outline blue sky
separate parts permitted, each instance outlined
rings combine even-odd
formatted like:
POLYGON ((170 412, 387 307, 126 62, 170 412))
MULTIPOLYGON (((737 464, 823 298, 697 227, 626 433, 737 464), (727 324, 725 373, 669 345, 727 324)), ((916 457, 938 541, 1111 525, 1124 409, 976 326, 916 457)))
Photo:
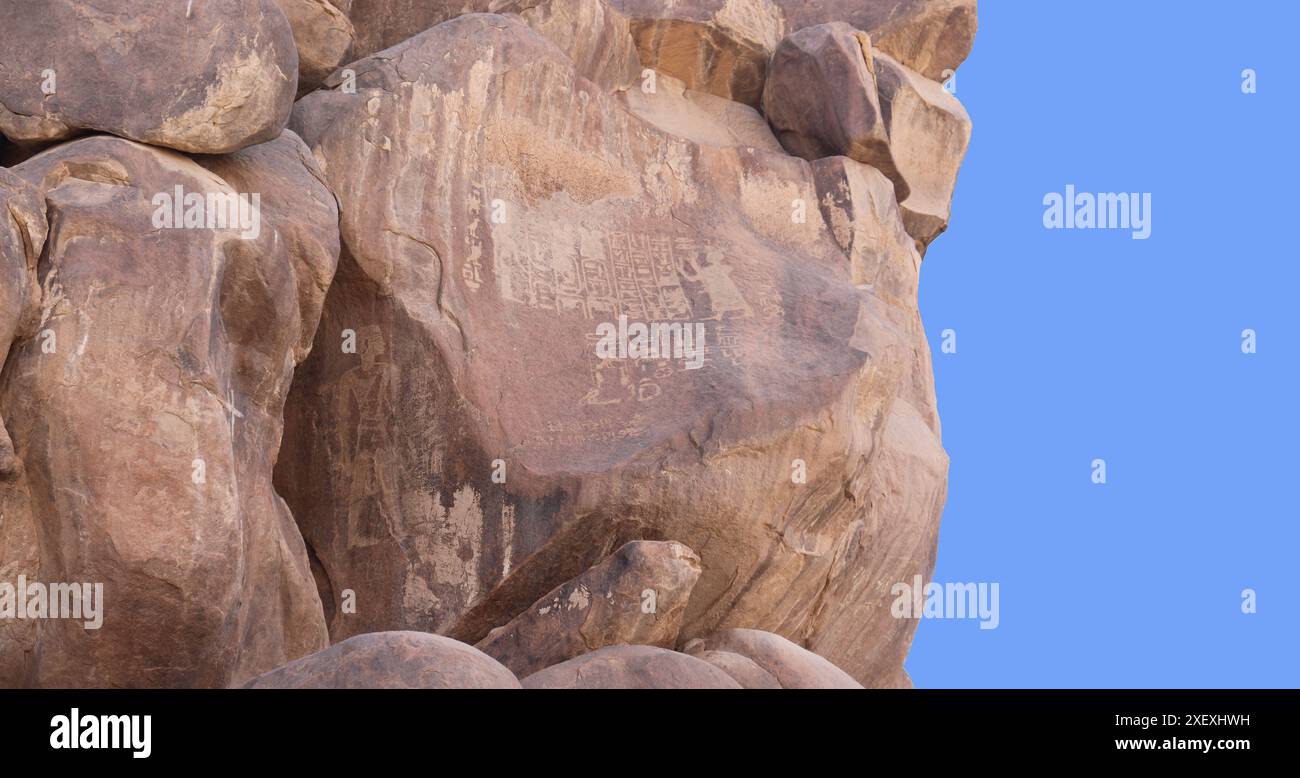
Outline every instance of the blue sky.
POLYGON ((1300 6, 1293 2, 1179 3, 1103 0, 1087 3, 981 0, 975 50, 957 74, 957 94, 975 123, 971 146, 959 178, 949 230, 932 245, 921 272, 921 311, 933 349, 944 445, 951 458, 949 493, 939 539, 936 582, 999 582, 1000 626, 980 631, 977 621, 922 621, 907 666, 917 687, 1247 687, 1300 685, 1300 511, 1292 486, 1300 481, 1297 343, 1300 336, 1297 203, 1300 73, 1292 56, 1300 6), (1043 197, 1069 184, 1088 192, 1150 192, 1153 230, 1145 241, 1118 230, 1046 230, 1043 197), (957 332, 957 354, 940 353, 941 331, 957 332), (1256 590, 1257 613, 1242 614, 1242 589, 1256 590), (1244 68, 1256 70, 1258 93, 1242 94, 1244 68), (1257 354, 1242 354, 1242 332, 1257 331, 1257 354), (1091 462, 1105 458, 1107 483, 1093 484, 1091 462))

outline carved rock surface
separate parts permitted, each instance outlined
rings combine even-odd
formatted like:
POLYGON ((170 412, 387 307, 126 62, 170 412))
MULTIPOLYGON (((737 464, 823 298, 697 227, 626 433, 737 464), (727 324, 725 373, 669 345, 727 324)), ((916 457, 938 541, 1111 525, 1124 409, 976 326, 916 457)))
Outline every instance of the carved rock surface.
POLYGON ((510 671, 489 656, 471 646, 442 636, 410 631, 394 631, 359 635, 254 678, 243 687, 251 689, 520 689, 520 683, 510 671))
MULTIPOLYGON (((890 624, 888 582, 860 581, 865 572, 932 565, 932 548, 905 559, 875 542, 904 526, 933 541, 938 506, 904 517, 889 512, 887 499, 869 496, 886 423, 904 394, 926 434, 913 443, 932 462, 943 464, 925 342, 916 308, 917 257, 894 204, 855 201, 875 196, 879 174, 851 160, 814 165, 788 155, 732 146, 702 146, 646 123, 582 76, 559 49, 511 16, 467 14, 358 64, 357 94, 321 90, 301 100, 293 118, 340 201, 344 251, 313 352, 295 379, 276 479, 320 564, 334 639, 384 629, 418 629, 475 642, 631 539, 674 539, 697 551, 704 567, 683 619, 684 640, 737 624, 794 637, 855 674, 895 671, 903 654, 865 657, 857 626, 910 638, 912 624, 890 624), (617 327, 621 318, 703 328, 702 363, 687 354, 640 360, 596 353, 600 324, 617 327), (337 592, 355 591, 357 614, 339 614, 337 592), (848 596, 825 598, 827 587, 840 587, 848 596), (339 348, 353 332, 356 351, 339 348)), ((938 466, 906 476, 899 499, 925 502, 943 489, 938 466)))
POLYGON ((878 169, 894 182, 899 201, 907 199, 910 186, 894 162, 886 120, 878 96, 868 35, 843 23, 831 23, 801 29, 784 39, 774 54, 763 96, 763 110, 783 146, 791 153, 809 160, 836 155, 848 156, 878 169))
POLYGON ((691 550, 676 542, 633 541, 578 577, 554 589, 508 623, 491 631, 476 647, 494 657, 521 677, 587 652, 606 646, 624 644, 674 646, 690 593, 700 573, 699 559, 691 550))
POLYGON ((156 145, 197 153, 224 153, 276 138, 286 124, 295 94, 298 59, 289 25, 275 0, 204 0, 192 4, 151 0, 45 0, 41 3, 7 2, 0 7, 0 131, 14 141, 31 143, 65 139, 83 130, 96 130, 156 145))
POLYGON ((900 200, 905 225, 922 252, 947 226, 952 198, 959 170, 971 137, 971 121, 962 104, 938 83, 925 78, 882 53, 876 52, 874 63, 880 102, 889 133, 893 161, 909 185, 909 193, 900 200))
MULTIPOLYGON (((33 187, 7 170, 0 168, 0 214, 5 215, 0 221, 0 370, 4 367, 11 343, 19 337, 31 335, 39 305, 40 291, 37 279, 37 261, 42 250, 47 230, 43 205, 33 187)), ((10 439, 0 414, 0 479, 15 475, 18 466, 10 439)))
POLYGON ((522 679, 524 689, 740 689, 740 684, 724 671, 708 663, 684 654, 656 647, 624 645, 602 648, 548 668, 522 679))
POLYGON ((642 64, 681 80, 688 88, 754 106, 760 102, 768 61, 785 31, 783 14, 771 0, 610 0, 612 5, 628 17, 642 64))
POLYGON ((355 32, 347 15, 333 0, 276 0, 290 25, 298 54, 298 96, 316 89, 326 77, 349 60, 353 48, 355 32))
POLYGON ((300 140, 288 132, 269 144, 210 161, 211 171, 180 155, 115 138, 93 137, 54 147, 12 170, 39 190, 51 228, 39 266, 43 282, 41 336, 16 345, 0 384, 0 402, 24 470, 25 492, 4 498, 27 502, 39 549, 39 581, 103 583, 103 624, 95 631, 69 619, 43 622, 25 682, 45 686, 226 686, 326 646, 327 636, 305 549, 292 517, 271 486, 271 471, 279 449, 282 409, 295 364, 312 338, 326 284, 337 259, 336 206, 300 140), (177 195, 191 226, 168 226, 162 200, 177 195), (213 205, 238 201, 247 194, 244 223, 227 210, 223 226, 213 205))
POLYGON ((781 153, 782 147, 773 134, 767 122, 759 112, 749 106, 702 92, 686 89, 682 81, 657 73, 653 92, 638 88, 628 90, 623 96, 628 108, 636 115, 666 132, 692 141, 700 145, 721 146, 743 146, 781 153))
POLYGON ((692 653, 718 651, 736 654, 749 659, 777 680, 781 687, 787 689, 861 689, 861 685, 834 664, 778 635, 763 631, 748 629, 728 629, 714 634, 694 644, 692 653))
POLYGON ((845 22, 868 33, 877 47, 930 79, 943 80, 963 62, 971 51, 977 28, 976 0, 774 0, 784 11, 788 32, 823 23, 836 21, 845 22))

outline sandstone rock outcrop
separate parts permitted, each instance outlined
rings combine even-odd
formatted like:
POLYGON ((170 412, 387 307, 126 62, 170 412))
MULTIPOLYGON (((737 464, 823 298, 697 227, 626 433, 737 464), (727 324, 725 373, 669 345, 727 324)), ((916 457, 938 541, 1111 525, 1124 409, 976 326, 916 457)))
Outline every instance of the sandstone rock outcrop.
POLYGON ((427 633, 395 631, 359 635, 259 676, 246 683, 244 688, 255 689, 520 689, 520 683, 510 671, 489 656, 470 646, 448 638, 427 633))
POLYGON ((224 153, 276 138, 286 124, 295 93, 298 63, 291 30, 275 0, 210 0, 189 4, 143 0, 108 0, 91 4, 73 0, 47 0, 34 9, 30 3, 0 4, 0 27, 7 32, 0 40, 0 132, 17 142, 45 142, 67 138, 83 130, 96 130, 147 143, 195 153, 224 153))
POLYGON ((810 26, 835 21, 845 22, 868 33, 877 47, 930 79, 943 80, 961 64, 970 53, 977 28, 976 0, 774 0, 784 11, 788 33, 810 26))
POLYGON ((669 134, 685 138, 701 145, 720 146, 743 146, 767 151, 780 152, 782 147, 773 134, 767 122, 759 112, 749 106, 702 92, 686 89, 682 82, 664 74, 656 74, 654 90, 639 88, 629 89, 623 96, 628 108, 636 115, 669 134))
POLYGON ((290 25, 298 55, 298 96, 316 89, 324 79, 347 61, 352 52, 355 34, 350 18, 331 0, 276 0, 290 25))
POLYGON ((578 577, 554 589, 508 623, 491 631, 476 647, 500 661, 520 678, 587 652, 612 645, 631 644, 670 647, 675 645, 689 595, 701 571, 698 557, 686 547, 676 542, 634 541, 622 546, 616 553, 578 577))
MULTIPOLYGON (((638 120, 584 81, 559 50, 512 17, 469 15, 435 27, 378 58, 357 62, 357 94, 323 90, 300 101, 293 122, 317 157, 340 202, 344 254, 313 353, 293 386, 277 480, 322 568, 329 591, 353 590, 358 612, 332 618, 334 639, 378 629, 421 629, 475 642, 630 539, 674 539, 698 551, 705 567, 684 618, 684 638, 735 625, 767 629, 797 638, 855 674, 867 668, 858 646, 842 637, 840 624, 888 622, 888 594, 852 582, 878 553, 870 544, 900 521, 868 497, 874 462, 896 395, 928 383, 928 355, 914 300, 919 259, 910 245, 859 240, 852 259, 839 240, 900 234, 897 208, 825 205, 848 222, 829 226, 821 216, 823 201, 855 194, 800 159, 746 148, 700 146, 638 120), (596 355, 597 325, 617 326, 621 319, 704 329, 702 359, 627 360, 596 355), (828 601, 822 592, 838 584, 856 596, 828 601), (355 354, 339 348, 348 332, 356 335, 355 354)), ((929 456, 942 463, 931 396, 915 400, 931 432, 929 456)), ((921 470, 910 485, 941 493, 943 475, 921 470)), ((893 558, 878 564, 914 569, 922 560, 893 558)), ((938 506, 915 520, 928 528, 938 522, 938 506)))
POLYGON ((64 144, 28 160, 13 171, 38 189, 51 225, 40 267, 43 284, 41 336, 21 343, 6 366, 0 401, 24 469, 39 549, 41 581, 103 582, 104 621, 96 631, 69 620, 49 620, 38 631, 30 683, 75 686, 225 686, 327 645, 320 603, 294 520, 271 486, 284 402, 295 363, 310 340, 337 254, 335 201, 313 173, 310 155, 295 136, 287 133, 271 143, 211 163, 231 176, 229 181, 175 153, 101 136, 64 144), (291 211, 297 224, 280 222, 291 211))
MULTIPOLYGON (((861 684, 830 662, 778 635, 763 631, 748 629, 727 629, 714 634, 705 639, 696 641, 686 647, 687 653, 723 652, 747 658, 775 679, 784 689, 861 689, 861 684)), ((762 680, 750 674, 752 680, 762 680)))
MULTIPOLYGON (((40 289, 37 279, 37 260, 42 250, 47 230, 43 205, 31 185, 4 169, 0 169, 0 212, 7 217, 0 221, 0 370, 4 367, 10 345, 16 338, 31 335, 40 300, 40 289)), ((0 413, 0 479, 15 475, 18 467, 11 441, 4 426, 3 415, 0 413)))
POLYGON ((773 675, 749 658, 729 651, 703 650, 697 648, 693 651, 688 649, 687 653, 718 668, 734 679, 743 689, 781 689, 781 685, 773 675))
POLYGON ((678 78, 690 89, 757 106, 761 97, 768 62, 786 30, 781 10, 770 0, 610 0, 612 5, 628 17, 642 65, 678 78))
POLYGON ((741 685, 729 675, 715 666, 685 654, 654 647, 629 645, 606 647, 553 666, 524 678, 521 685, 526 689, 741 689, 741 685))
POLYGON ((763 96, 763 110, 779 141, 790 153, 811 160, 837 155, 847 156, 878 169, 893 181, 899 202, 907 199, 910 186, 894 162, 887 124, 878 95, 868 35, 840 22, 804 28, 783 40, 774 54, 763 96))

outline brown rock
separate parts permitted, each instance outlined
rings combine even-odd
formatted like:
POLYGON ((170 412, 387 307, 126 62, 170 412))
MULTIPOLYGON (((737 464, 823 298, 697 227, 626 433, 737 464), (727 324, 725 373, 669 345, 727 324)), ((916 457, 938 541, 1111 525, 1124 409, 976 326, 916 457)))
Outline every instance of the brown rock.
POLYGON ((349 60, 354 41, 353 26, 347 15, 332 0, 276 0, 291 28, 298 54, 298 79, 297 94, 301 96, 317 88, 327 76, 349 60))
POLYGON ((573 657, 606 646, 624 644, 652 645, 667 647, 674 646, 691 591, 700 573, 699 559, 691 550, 676 542, 636 541, 626 544, 605 561, 547 594, 505 625, 493 630, 475 646, 500 661, 517 675, 524 676, 573 657))
POLYGON ((606 89, 624 88, 636 82, 641 70, 626 18, 603 0, 352 0, 348 9, 356 31, 355 57, 367 56, 403 42, 445 21, 471 13, 517 14, 535 31, 554 43, 572 60, 578 71, 606 89))
POLYGON ((681 137, 701 145, 720 146, 740 146, 780 153, 784 151, 763 116, 750 106, 705 93, 686 89, 682 82, 664 74, 656 74, 653 91, 642 88, 629 89, 623 96, 631 112, 667 133, 681 137))
POLYGON ((749 658, 729 651, 699 650, 694 652, 687 648, 686 653, 711 664, 729 675, 744 689, 781 689, 781 685, 773 675, 749 658))
POLYGON ((293 118, 340 200, 344 252, 313 351, 294 382, 276 479, 321 564, 323 591, 356 593, 356 613, 336 612, 330 626, 335 640, 368 631, 410 627, 474 642, 632 539, 674 539, 696 549, 704 567, 682 622, 685 640, 737 623, 794 637, 865 680, 895 675, 900 655, 866 656, 843 625, 869 630, 889 621, 890 595, 862 577, 874 571, 930 565, 943 474, 927 468, 906 476, 886 500, 874 467, 891 417, 907 422, 904 437, 931 462, 943 462, 915 293, 919 259, 869 171, 851 160, 814 166, 795 157, 732 146, 700 146, 639 119, 577 72, 554 46, 509 16, 466 15, 377 57, 357 63, 357 95, 321 90, 301 100, 293 118), (628 359, 595 354, 599 325, 616 326, 621 315, 635 322, 671 322, 704 329, 705 358, 628 359), (930 547, 914 552, 874 543, 904 526, 930 547), (904 518, 889 512, 901 505, 927 507, 904 518), (355 333, 355 354, 339 347, 355 333))
POLYGON ((783 40, 773 56, 763 96, 763 109, 778 139, 790 153, 811 160, 842 154, 876 168, 893 180, 899 202, 907 198, 910 186, 894 162, 886 120, 878 99, 869 38, 844 23, 830 23, 801 29, 783 40))
POLYGON ((682 80, 688 88, 757 107, 762 96, 767 64, 784 33, 784 21, 780 9, 770 0, 611 0, 611 4, 629 18, 642 65, 682 80))
POLYGON ((971 51, 977 28, 976 0, 774 0, 785 12, 788 32, 832 21, 845 22, 868 33, 877 47, 930 79, 943 81, 964 61, 971 51))
POLYGON ((863 688, 852 677, 825 659, 776 634, 752 629, 728 629, 714 634, 692 645, 694 652, 722 651, 740 655, 749 659, 777 680, 781 687, 787 689, 858 689, 863 688))
MULTIPOLYGON (((17 338, 31 335, 39 312, 40 288, 37 279, 37 262, 42 250, 47 230, 43 206, 34 188, 8 170, 0 169, 0 212, 7 217, 0 220, 0 370, 2 370, 12 342, 17 338)), ((0 479, 16 475, 18 467, 12 444, 0 414, 0 479)))
POLYGON ((243 686, 250 689, 520 689, 520 683, 510 671, 489 656, 470 646, 442 636, 410 631, 395 631, 359 635, 254 678, 243 686))
MULTIPOLYGON (((225 686, 326 646, 327 637, 305 549, 286 507, 271 487, 271 471, 279 449, 282 409, 296 360, 316 323, 323 282, 333 265, 334 200, 316 178, 302 143, 289 132, 270 144, 209 163, 232 176, 229 182, 179 154, 102 136, 68 143, 36 156, 13 171, 38 188, 52 226, 41 261, 44 285, 42 336, 23 343, 6 365, 0 400, 23 464, 38 541, 40 581, 103 583, 103 624, 97 631, 71 620, 48 620, 39 631, 31 680, 45 686, 225 686), (170 227, 164 219, 177 187, 211 205, 205 195, 248 195, 247 220, 235 228, 216 226, 170 227), (307 225, 276 224, 289 212, 307 225)), ((181 205, 193 215, 200 209, 185 198, 181 205)))
POLYGON ((923 254, 929 243, 946 229, 958 173, 970 140, 971 122, 963 106, 938 83, 925 78, 877 51, 874 60, 880 102, 888 129, 894 163, 910 186, 908 196, 899 198, 905 225, 923 254))
POLYGON ((526 689, 738 689, 742 687, 730 675, 708 663, 684 654, 656 647, 627 645, 606 647, 553 666, 524 678, 521 685, 526 689))

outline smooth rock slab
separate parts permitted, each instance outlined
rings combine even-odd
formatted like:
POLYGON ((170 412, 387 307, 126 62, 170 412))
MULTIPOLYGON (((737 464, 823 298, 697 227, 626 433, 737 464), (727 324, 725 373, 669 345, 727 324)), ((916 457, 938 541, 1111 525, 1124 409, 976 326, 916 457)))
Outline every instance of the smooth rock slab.
POLYGON ((698 655, 712 651, 727 652, 745 657, 772 676, 784 689, 859 689, 863 686, 829 661, 778 635, 763 631, 748 629, 729 629, 721 631, 693 644, 688 650, 698 655))
POLYGON ((420 632, 394 631, 359 635, 252 679, 243 686, 249 689, 520 689, 520 683, 508 669, 477 649, 449 638, 420 632))
POLYGON ((569 660, 524 678, 521 685, 526 689, 738 689, 743 687, 727 673, 708 663, 682 653, 648 646, 610 646, 569 660))
POLYGON ((296 91, 298 59, 290 26, 274 0, 203 0, 188 7, 186 2, 146 0, 46 0, 40 3, 6 2, 0 9, 0 126, 0 132, 17 142, 45 142, 67 138, 83 130, 96 130, 155 145, 196 153, 225 153, 276 138, 287 122, 296 91))

